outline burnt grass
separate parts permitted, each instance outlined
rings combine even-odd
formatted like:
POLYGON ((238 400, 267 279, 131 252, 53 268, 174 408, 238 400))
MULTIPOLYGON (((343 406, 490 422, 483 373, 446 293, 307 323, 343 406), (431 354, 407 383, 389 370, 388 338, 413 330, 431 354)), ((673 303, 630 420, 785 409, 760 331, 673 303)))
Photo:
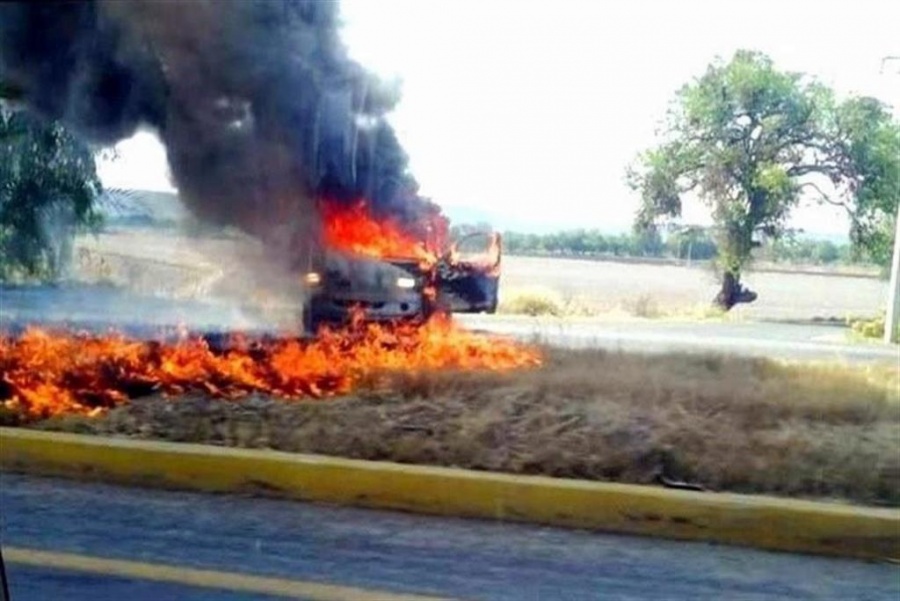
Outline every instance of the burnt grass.
POLYGON ((590 351, 547 350, 543 368, 510 373, 421 373, 385 375, 365 382, 353 396, 324 400, 286 401, 258 395, 232 401, 193 396, 168 399, 157 396, 135 400, 100 417, 61 416, 30 425, 41 429, 324 454, 345 457, 616 482, 658 484, 661 477, 714 490, 845 501, 869 505, 900 506, 900 404, 896 368, 863 369, 835 366, 794 366, 756 359, 682 355, 650 356, 590 351))

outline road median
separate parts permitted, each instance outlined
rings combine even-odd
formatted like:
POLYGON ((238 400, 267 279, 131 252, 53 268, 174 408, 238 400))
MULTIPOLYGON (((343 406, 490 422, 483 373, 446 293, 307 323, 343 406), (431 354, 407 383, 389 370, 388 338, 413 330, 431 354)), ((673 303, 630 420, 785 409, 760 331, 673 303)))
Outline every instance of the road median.
POLYGON ((278 452, 43 432, 0 427, 0 470, 11 472, 58 476, 131 485, 225 493, 247 493, 309 501, 439 515, 504 520, 687 540, 698 540, 767 549, 882 560, 900 560, 900 510, 861 507, 758 496, 676 490, 643 486, 512 475, 278 452))

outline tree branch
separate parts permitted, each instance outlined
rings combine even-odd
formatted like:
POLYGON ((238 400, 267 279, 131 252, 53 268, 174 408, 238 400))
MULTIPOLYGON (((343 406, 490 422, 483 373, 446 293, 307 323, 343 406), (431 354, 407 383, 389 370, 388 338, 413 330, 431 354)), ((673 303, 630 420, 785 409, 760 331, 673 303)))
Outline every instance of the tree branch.
POLYGON ((799 185, 800 189, 807 187, 813 188, 819 195, 821 200, 833 206, 841 207, 845 209, 849 215, 853 216, 853 212, 851 208, 846 202, 833 199, 823 191, 821 189, 818 185, 812 182, 805 182, 799 185))
POLYGON ((830 176, 835 172, 840 172, 840 165, 833 163, 817 163, 815 164, 805 164, 795 165, 787 169, 786 172, 787 176, 796 177, 816 173, 830 176))

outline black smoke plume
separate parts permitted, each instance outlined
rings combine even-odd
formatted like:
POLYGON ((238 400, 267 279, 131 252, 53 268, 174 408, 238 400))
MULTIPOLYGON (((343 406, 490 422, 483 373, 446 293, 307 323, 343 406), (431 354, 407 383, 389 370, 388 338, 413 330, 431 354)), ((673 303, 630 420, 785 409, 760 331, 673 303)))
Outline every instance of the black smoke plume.
POLYGON ((155 129, 166 146, 172 173, 184 201, 197 216, 214 223, 237 226, 268 241, 273 248, 298 253, 316 228, 314 200, 324 197, 336 202, 367 198, 374 212, 412 223, 429 204, 417 196, 415 182, 407 171, 407 157, 384 116, 399 101, 399 87, 381 81, 351 59, 339 36, 338 4, 327 0, 83 0, 0 3, 0 82, 36 113, 62 122, 91 141, 109 145, 143 127, 155 129))

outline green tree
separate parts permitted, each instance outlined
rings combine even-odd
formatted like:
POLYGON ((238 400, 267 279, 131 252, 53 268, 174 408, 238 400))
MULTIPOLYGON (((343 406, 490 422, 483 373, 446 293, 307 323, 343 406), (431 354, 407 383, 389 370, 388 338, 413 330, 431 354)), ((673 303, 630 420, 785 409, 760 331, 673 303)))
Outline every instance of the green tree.
POLYGON ((765 54, 739 50, 729 62, 715 61, 702 77, 684 86, 677 94, 668 115, 666 131, 660 145, 642 154, 628 172, 629 184, 641 193, 642 202, 636 221, 637 227, 650 228, 659 220, 680 218, 684 196, 693 194, 710 208, 716 226, 718 255, 722 273, 722 286, 714 301, 724 309, 756 299, 756 294, 743 288, 739 279, 760 237, 776 239, 784 232, 787 216, 808 192, 817 201, 843 205, 851 216, 855 241, 861 248, 871 246, 879 253, 890 239, 889 230, 900 195, 898 183, 900 164, 900 129, 880 102, 867 98, 853 98, 838 104, 830 90, 800 74, 779 71, 765 54))
POLYGON ((667 242, 669 254, 679 259, 696 260, 710 260, 715 258, 717 254, 716 245, 708 228, 694 225, 687 225, 674 228, 667 242))
POLYGON ((819 241, 814 244, 813 251, 813 260, 818 263, 823 264, 831 264, 837 262, 840 257, 840 251, 837 245, 830 241, 819 241))
POLYGON ((633 246, 633 253, 635 256, 654 257, 661 257, 665 248, 660 231, 655 227, 646 227, 640 229, 634 233, 632 242, 633 246))
POLYGON ((20 277, 50 279, 59 276, 71 253, 71 242, 78 228, 94 226, 100 221, 94 209, 94 203, 101 190, 92 150, 57 124, 42 122, 25 112, 7 110, 0 101, 0 281, 20 277))
POLYGON ((834 141, 830 158, 847 177, 839 183, 841 187, 834 192, 816 189, 822 201, 841 206, 846 210, 851 220, 851 241, 858 254, 863 253, 873 262, 884 267, 890 265, 898 203, 900 203, 900 127, 883 104, 873 98, 851 98, 837 107, 834 122, 834 141))

